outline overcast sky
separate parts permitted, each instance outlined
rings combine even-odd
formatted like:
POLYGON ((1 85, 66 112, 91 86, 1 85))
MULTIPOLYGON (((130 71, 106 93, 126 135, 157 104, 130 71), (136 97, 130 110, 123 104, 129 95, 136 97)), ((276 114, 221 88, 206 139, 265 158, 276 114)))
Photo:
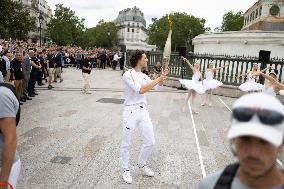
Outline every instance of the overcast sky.
POLYGON ((258 0, 172 0, 174 1, 166 0, 59 0, 47 0, 47 1, 54 11, 55 5, 59 2, 70 8, 75 11, 78 16, 85 19, 85 26, 89 28, 95 26, 99 20, 103 19, 107 21, 112 21, 118 16, 118 12, 126 8, 130 8, 136 6, 140 8, 144 14, 145 18, 147 22, 147 27, 151 22, 151 18, 156 17, 158 18, 168 13, 175 12, 185 12, 194 16, 206 19, 206 27, 210 27, 213 29, 221 25, 222 20, 222 16, 227 12, 231 10, 236 11, 245 11, 258 0))

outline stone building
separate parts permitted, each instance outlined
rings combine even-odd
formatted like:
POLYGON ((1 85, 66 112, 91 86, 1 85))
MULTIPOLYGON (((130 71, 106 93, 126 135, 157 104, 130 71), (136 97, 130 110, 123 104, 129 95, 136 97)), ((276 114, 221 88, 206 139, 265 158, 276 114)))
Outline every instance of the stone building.
POLYGON ((114 22, 118 28, 118 38, 120 47, 125 45, 127 50, 131 50, 138 49, 150 51, 156 49, 156 46, 150 45, 148 45, 146 41, 148 37, 146 33, 146 21, 144 17, 144 15, 140 9, 136 7, 132 7, 134 8, 128 8, 124 10, 120 11, 118 16, 114 21, 114 22))
POLYGON ((242 31, 217 32, 213 33, 208 33, 202 34, 198 36, 193 39, 194 52, 199 53, 207 53, 217 55, 244 56, 242 55, 258 57, 261 50, 271 51, 271 58, 284 58, 284 0, 259 0, 250 8, 246 11, 244 15, 245 19, 244 24, 242 31))
POLYGON ((52 11, 50 7, 46 1, 44 0, 14 0, 23 4, 26 9, 29 10, 31 16, 36 18, 36 27, 37 27, 35 31, 29 33, 29 40, 33 42, 38 42, 39 44, 40 38, 40 24, 41 26, 42 40, 42 44, 46 42, 47 38, 46 39, 47 25, 49 23, 52 16, 52 11), (38 19, 41 14, 42 16, 41 25, 39 20, 40 19, 38 19))
POLYGON ((257 2, 250 8, 244 13, 244 26, 242 30, 252 30, 273 31, 284 31, 284 1, 282 0, 260 0, 257 2))

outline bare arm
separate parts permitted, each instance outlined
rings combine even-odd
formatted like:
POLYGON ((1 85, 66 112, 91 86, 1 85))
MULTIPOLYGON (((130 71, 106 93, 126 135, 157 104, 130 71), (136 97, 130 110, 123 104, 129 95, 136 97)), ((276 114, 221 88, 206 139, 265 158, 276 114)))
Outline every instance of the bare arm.
POLYGON ((260 72, 259 75, 263 76, 264 78, 276 84, 279 83, 277 80, 272 77, 268 75, 263 73, 264 72, 260 72))
POLYGON ((167 72, 162 71, 162 72, 161 76, 156 79, 145 85, 142 85, 139 92, 141 94, 143 94, 149 91, 155 87, 155 86, 159 84, 160 86, 164 84, 163 83, 166 79, 167 72))
POLYGON ((190 68, 194 71, 194 67, 193 66, 190 62, 190 61, 183 57, 181 57, 183 60, 184 61, 188 64, 190 68))
POLYGON ((42 67, 37 65, 32 61, 31 61, 31 65, 36 68, 40 69, 42 67))
POLYGON ((4 136, 4 148, 2 156, 3 161, 2 161, 0 177, 0 182, 7 182, 9 178, 10 173, 14 158, 16 150, 16 122, 15 118, 4 118, 0 119, 0 129, 2 133, 4 136))

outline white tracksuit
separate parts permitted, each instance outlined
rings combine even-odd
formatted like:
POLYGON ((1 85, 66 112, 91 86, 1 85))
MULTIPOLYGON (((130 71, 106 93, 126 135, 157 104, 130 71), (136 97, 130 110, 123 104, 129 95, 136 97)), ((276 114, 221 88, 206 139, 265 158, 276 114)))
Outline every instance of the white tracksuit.
POLYGON ((128 164, 129 162, 129 148, 131 144, 132 136, 134 130, 137 126, 143 139, 143 143, 138 162, 139 167, 143 167, 146 163, 155 142, 152 122, 149 116, 145 94, 139 94, 141 86, 151 82, 151 79, 146 75, 141 72, 137 72, 133 69, 132 69, 124 73, 123 78, 125 98, 123 116, 123 134, 120 152, 121 156, 122 166, 124 170, 129 170, 128 164))

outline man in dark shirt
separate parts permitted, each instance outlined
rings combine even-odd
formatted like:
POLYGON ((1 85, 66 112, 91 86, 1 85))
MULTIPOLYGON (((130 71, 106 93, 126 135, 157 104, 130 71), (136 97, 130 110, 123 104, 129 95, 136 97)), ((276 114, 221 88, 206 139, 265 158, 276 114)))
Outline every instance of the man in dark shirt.
POLYGON ((55 57, 55 71, 54 82, 57 82, 57 78, 60 78, 60 82, 64 82, 63 81, 61 74, 62 60, 62 55, 60 51, 60 49, 57 49, 55 57))
POLYGON ((38 75, 41 68, 40 64, 37 57, 36 56, 35 54, 32 58, 31 56, 31 62, 32 68, 30 76, 30 79, 28 85, 28 95, 31 97, 35 97, 33 96, 38 95, 35 91, 35 85, 38 78, 38 75))
POLYGON ((16 98, 17 96, 18 100, 25 101, 25 100, 21 98, 21 96, 23 88, 23 80, 24 78, 22 64, 23 59, 23 55, 19 52, 17 52, 16 57, 12 60, 11 64, 13 65, 13 68, 14 82, 16 94, 16 98))
POLYGON ((39 69, 37 81, 39 86, 45 85, 42 83, 44 73, 44 69, 45 65, 44 66, 45 62, 44 64, 45 59, 44 61, 44 56, 42 51, 40 51, 38 57, 37 57, 41 67, 41 69, 39 69))
POLYGON ((47 59, 48 63, 47 65, 49 78, 48 83, 48 89, 52 89, 53 88, 51 84, 52 82, 52 78, 55 74, 55 50, 53 50, 47 55, 47 59))
POLYGON ((92 63, 90 61, 90 56, 86 56, 83 63, 82 72, 84 83, 83 89, 82 89, 84 94, 93 94, 90 91, 91 80, 91 76, 90 76, 92 68, 92 63))

